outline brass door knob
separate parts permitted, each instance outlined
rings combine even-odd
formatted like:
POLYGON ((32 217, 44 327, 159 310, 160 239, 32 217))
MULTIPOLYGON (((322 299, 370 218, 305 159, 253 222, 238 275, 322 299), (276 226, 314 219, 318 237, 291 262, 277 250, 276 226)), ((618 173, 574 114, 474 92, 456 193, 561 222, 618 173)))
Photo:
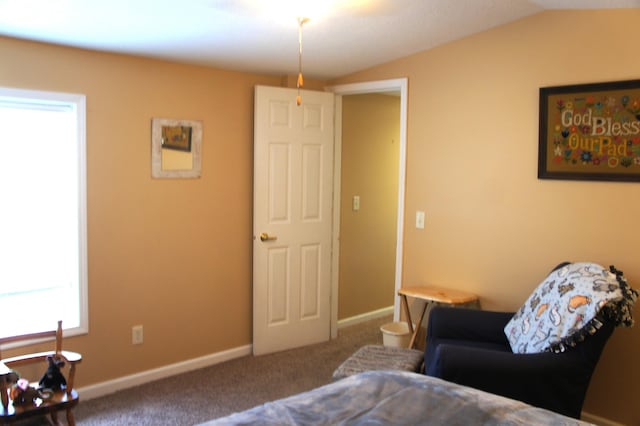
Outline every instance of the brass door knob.
POLYGON ((264 232, 260 234, 260 240, 263 242, 269 241, 273 241, 277 240, 277 237, 272 235, 271 236, 267 233, 264 232))

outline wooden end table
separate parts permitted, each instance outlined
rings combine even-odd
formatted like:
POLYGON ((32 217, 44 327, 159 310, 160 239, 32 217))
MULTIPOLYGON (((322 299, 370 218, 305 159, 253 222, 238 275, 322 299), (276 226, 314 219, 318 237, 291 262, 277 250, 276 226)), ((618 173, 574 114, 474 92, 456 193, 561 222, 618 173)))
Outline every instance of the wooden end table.
POLYGON ((470 303, 478 303, 478 296, 472 293, 451 289, 435 286, 412 286, 408 287, 404 287, 398 290, 398 295, 401 296, 401 302, 405 315, 407 324, 412 335, 408 348, 414 348, 418 331, 426 313, 427 309, 435 303, 441 303, 455 306, 470 303), (407 297, 424 300, 425 304, 421 313, 420 319, 414 328, 408 304, 407 297))

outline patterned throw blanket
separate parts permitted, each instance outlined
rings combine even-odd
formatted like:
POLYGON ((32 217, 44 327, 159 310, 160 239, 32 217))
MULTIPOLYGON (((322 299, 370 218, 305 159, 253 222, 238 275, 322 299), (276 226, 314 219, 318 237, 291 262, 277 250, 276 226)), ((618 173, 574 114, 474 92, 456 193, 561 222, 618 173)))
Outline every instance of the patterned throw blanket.
POLYGON ((608 270, 594 263, 570 263, 552 272, 538 287, 505 327, 505 332, 514 353, 538 353, 547 351, 561 352, 583 340, 589 335, 593 334, 602 326, 604 321, 612 321, 616 326, 633 326, 632 309, 638 295, 637 291, 629 287, 623 273, 611 265, 608 270))

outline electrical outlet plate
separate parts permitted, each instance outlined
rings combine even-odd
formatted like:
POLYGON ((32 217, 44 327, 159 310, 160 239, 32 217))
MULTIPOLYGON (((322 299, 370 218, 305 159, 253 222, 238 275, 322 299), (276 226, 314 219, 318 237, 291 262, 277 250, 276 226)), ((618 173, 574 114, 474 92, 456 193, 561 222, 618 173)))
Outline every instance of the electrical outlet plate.
POLYGON ((143 342, 143 326, 141 325, 137 325, 132 327, 132 344, 142 344, 143 342))

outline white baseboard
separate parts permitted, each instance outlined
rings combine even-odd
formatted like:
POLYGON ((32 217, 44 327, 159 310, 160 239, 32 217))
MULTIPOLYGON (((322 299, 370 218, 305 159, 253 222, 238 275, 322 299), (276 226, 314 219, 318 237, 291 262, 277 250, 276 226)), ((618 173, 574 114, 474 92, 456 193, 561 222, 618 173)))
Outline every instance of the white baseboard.
POLYGON ((592 423, 598 426, 625 426, 624 424, 620 423, 601 417, 589 413, 583 412, 581 414, 581 420, 587 422, 592 423))
POLYGON ((384 308, 362 314, 340 320, 338 322, 338 329, 348 326, 353 325, 370 320, 390 315, 393 315, 394 311, 393 305, 388 307, 384 308))
POLYGON ((84 400, 95 398, 107 395, 123 389, 129 388, 178 374, 206 367, 237 358, 252 354, 252 345, 244 346, 188 360, 153 369, 107 381, 83 387, 78 388, 78 392, 84 400))
MULTIPOLYGON (((206 367, 240 357, 252 354, 252 345, 244 346, 165 366, 83 387, 77 389, 83 400, 91 399, 107 395, 118 391, 136 386, 182 373, 206 367)), ((373 319, 393 314, 393 306, 381 309, 338 321, 338 328, 340 328, 373 319)))

